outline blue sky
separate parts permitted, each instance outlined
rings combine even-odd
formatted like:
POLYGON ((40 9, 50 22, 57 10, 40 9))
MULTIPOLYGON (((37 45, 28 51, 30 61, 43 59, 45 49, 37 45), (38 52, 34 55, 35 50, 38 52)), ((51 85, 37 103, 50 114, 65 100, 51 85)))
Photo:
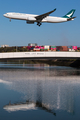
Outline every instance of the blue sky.
POLYGON ((55 46, 62 45, 75 45, 80 46, 80 0, 0 0, 0 46, 4 44, 6 44, 10 46, 27 46, 29 42, 30 43, 36 43, 39 45, 57 45, 55 46), (63 23, 43 23, 39 28, 36 24, 26 24, 26 21, 18 20, 11 20, 11 22, 9 22, 9 19, 4 17, 3 16, 4 13, 11 12, 16 12, 33 14, 37 14, 39 15, 50 11, 54 9, 54 8, 58 8, 57 9, 53 14, 52 12, 51 16, 63 16, 67 13, 72 9, 76 9, 74 16, 77 16, 74 21, 71 21, 63 23))

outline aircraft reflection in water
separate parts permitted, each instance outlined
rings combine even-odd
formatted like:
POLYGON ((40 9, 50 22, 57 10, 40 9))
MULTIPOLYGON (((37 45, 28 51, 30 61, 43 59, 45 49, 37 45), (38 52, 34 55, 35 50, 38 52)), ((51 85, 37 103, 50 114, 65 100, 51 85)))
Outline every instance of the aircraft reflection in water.
MULTIPOLYGON (((0 79, 2 79, 1 76, 2 74, 4 81, 8 81, 13 83, 9 86, 8 85, 9 89, 10 89, 23 93, 23 100, 26 100, 35 101, 26 105, 29 105, 26 107, 32 107, 30 108, 35 109, 35 105, 36 106, 40 108, 44 109, 49 112, 49 111, 54 114, 56 112, 52 112, 58 110, 62 110, 72 114, 74 114, 75 109, 74 106, 75 103, 74 98, 77 93, 76 94, 77 89, 76 91, 77 88, 79 92, 80 90, 80 86, 79 88, 80 80, 80 76, 75 76, 76 72, 80 73, 80 71, 75 70, 71 68, 72 69, 67 70, 67 68, 64 70, 54 68, 52 69, 46 69, 42 70, 32 69, 13 69, 12 71, 7 69, 8 70, 2 70, 4 71, 0 72, 0 79), (34 106, 33 107, 29 106, 30 104, 34 106), (73 73, 74 75, 74 76, 72 75, 73 73), (36 102, 37 101, 39 102, 36 102)), ((8 106, 10 107, 9 104, 8 106)))
POLYGON ((2 108, 9 112, 17 111, 22 110, 36 110, 38 108, 36 107, 43 109, 41 110, 45 110, 50 113, 51 113, 56 116, 56 112, 55 114, 51 109, 50 110, 48 106, 43 104, 43 103, 38 102, 40 101, 36 101, 36 103, 29 101, 24 102, 26 103, 18 103, 14 104, 8 103, 10 104, 5 106, 2 108))
POLYGON ((35 110, 36 108, 35 104, 30 102, 25 102, 27 103, 17 103, 13 104, 9 103, 10 104, 5 106, 2 108, 9 112, 17 111, 22 110, 35 110))

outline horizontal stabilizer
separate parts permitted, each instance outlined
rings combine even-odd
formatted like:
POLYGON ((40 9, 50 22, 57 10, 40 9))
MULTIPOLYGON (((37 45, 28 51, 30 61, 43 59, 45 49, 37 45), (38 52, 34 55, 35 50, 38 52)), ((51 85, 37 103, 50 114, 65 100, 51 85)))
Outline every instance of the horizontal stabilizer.
POLYGON ((72 20, 77 17, 71 17, 73 18, 68 18, 67 21, 71 21, 72 20))

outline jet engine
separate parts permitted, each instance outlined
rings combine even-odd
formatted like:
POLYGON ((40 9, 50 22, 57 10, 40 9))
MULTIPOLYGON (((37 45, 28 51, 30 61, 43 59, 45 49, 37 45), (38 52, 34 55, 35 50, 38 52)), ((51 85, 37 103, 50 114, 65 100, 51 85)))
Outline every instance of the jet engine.
POLYGON ((34 24, 34 21, 31 21, 27 20, 27 22, 26 20, 27 24, 34 24))

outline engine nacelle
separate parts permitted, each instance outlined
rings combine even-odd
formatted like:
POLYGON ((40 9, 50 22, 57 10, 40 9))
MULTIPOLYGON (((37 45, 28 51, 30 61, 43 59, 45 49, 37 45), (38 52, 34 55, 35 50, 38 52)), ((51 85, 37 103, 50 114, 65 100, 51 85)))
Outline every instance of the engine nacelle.
POLYGON ((34 24, 34 21, 31 21, 27 20, 27 24, 34 24))

